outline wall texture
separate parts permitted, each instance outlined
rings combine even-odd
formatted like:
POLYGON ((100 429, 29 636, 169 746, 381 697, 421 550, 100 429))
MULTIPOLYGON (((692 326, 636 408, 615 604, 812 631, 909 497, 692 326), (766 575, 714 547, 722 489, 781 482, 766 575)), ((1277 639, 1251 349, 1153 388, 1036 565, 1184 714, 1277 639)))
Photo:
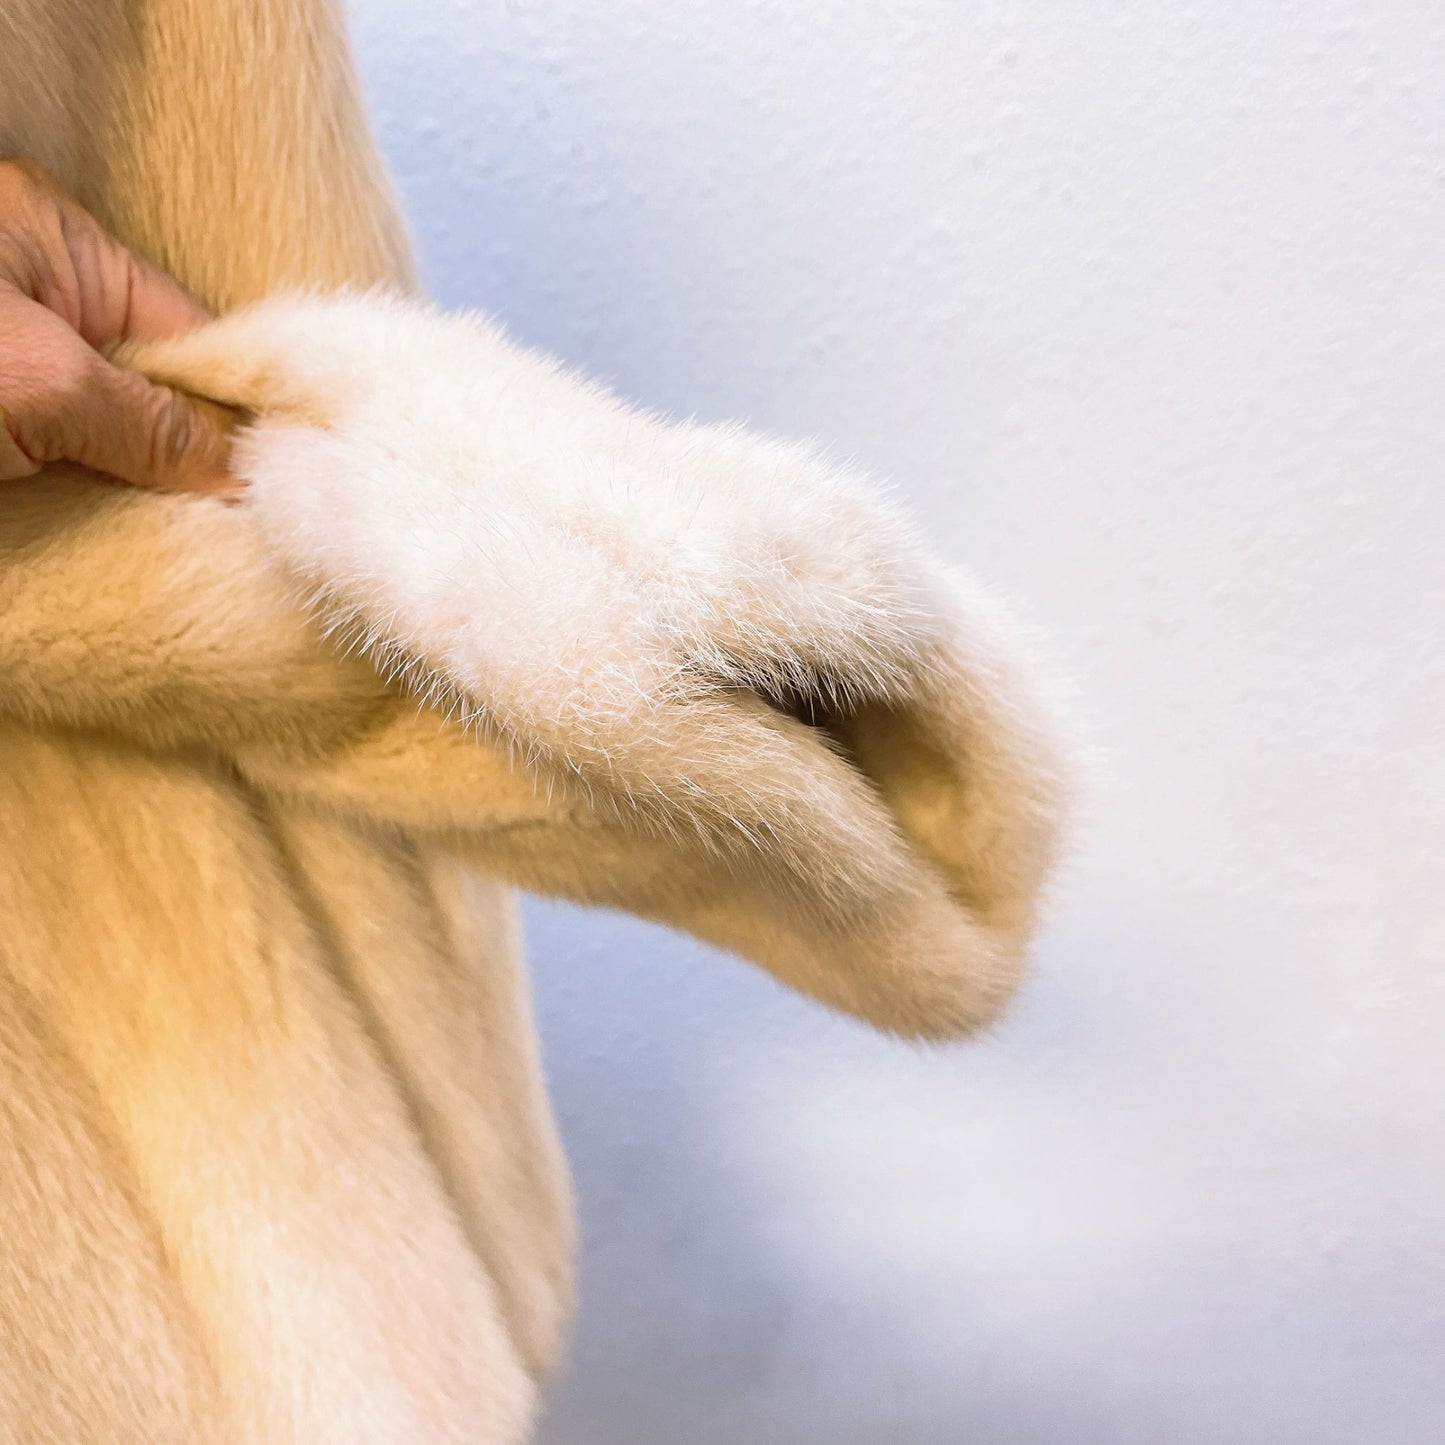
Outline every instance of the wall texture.
POLYGON ((1435 0, 1078 4, 995 0, 636 0, 354 1, 354 25, 383 141, 406 195, 433 290, 448 303, 478 304, 649 404, 828 438, 899 482, 944 550, 1015 597, 1075 684, 1099 763, 1085 834, 1024 997, 985 1043, 931 1054, 887 1042, 793 1000, 731 960, 625 919, 536 905, 529 918, 545 1047, 585 1214, 584 1308, 544 1445, 1205 1445, 1430 1445, 1445 1438, 1445 406, 1445 9, 1435 0))

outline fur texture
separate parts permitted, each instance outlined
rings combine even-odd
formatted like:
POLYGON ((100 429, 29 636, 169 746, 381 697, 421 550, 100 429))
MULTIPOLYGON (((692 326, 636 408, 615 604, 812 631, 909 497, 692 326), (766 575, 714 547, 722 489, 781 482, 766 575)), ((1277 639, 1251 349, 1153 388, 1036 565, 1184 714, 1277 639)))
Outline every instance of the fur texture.
MULTIPOLYGON (((1011 984, 1051 846, 1060 772, 1008 637, 853 480, 793 449, 731 433, 670 430, 508 345, 490 327, 376 297, 267 303, 139 363, 256 408, 241 507, 123 492, 61 467, 6 490, 0 512, 0 1415, 6 1442, 223 1442, 232 1445, 522 1441, 570 1309, 571 1204, 540 1079, 510 900, 497 878, 647 913, 747 953, 796 986, 904 1033, 953 1033, 991 1015, 1011 984)), ((407 244, 361 117, 338 15, 326 0, 13 0, 0 10, 0 149, 42 160, 118 233, 223 310, 296 286, 409 287, 407 244)))
MULTIPOLYGON (((799 449, 728 427, 669 426, 511 342, 492 324, 378 295, 274 300, 127 359, 156 378, 256 414, 237 451, 264 544, 285 566, 326 628, 463 724, 577 821, 614 838, 621 891, 584 876, 581 896, 650 912, 753 955, 792 985, 897 1033, 944 1038, 989 1021, 1011 991, 1054 839, 1062 782, 1049 731, 989 608, 937 565, 900 517, 857 478, 799 449)), ((536 887, 577 894, 578 865, 564 863, 559 874, 492 853, 491 866, 536 887)), ((423 792, 411 790, 406 825, 468 827, 451 783, 439 773, 446 814, 429 816, 423 792)))

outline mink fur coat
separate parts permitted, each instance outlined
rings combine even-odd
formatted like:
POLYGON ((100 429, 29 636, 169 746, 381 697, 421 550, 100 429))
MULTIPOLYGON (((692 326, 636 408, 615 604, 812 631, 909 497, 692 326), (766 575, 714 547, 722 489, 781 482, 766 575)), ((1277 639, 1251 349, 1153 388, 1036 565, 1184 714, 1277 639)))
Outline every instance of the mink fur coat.
POLYGON ((632 910, 719 943, 826 1003, 908 1037, 950 1038, 989 1021, 1013 988, 1055 842, 1065 770, 1009 629, 860 478, 802 449, 726 427, 670 426, 513 344, 483 318, 437 316, 413 300, 405 241, 356 104, 340 22, 325 0, 14 0, 0 16, 0 147, 44 162, 104 221, 227 314, 193 336, 119 358, 162 380, 244 409, 239 504, 140 494, 58 467, 0 495, 0 1440, 265 1445, 523 1441, 570 1308, 569 1190, 542 1089, 508 884, 632 910))

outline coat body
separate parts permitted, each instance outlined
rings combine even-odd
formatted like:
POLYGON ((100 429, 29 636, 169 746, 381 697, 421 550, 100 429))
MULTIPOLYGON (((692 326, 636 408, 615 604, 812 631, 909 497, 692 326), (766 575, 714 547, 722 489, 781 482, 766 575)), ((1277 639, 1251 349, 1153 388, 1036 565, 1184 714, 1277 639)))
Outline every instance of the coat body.
MULTIPOLYGON (((246 784, 226 756, 240 738, 287 757, 321 755, 345 736, 377 736, 416 711, 371 671, 328 648, 271 575, 245 521, 232 510, 116 491, 56 467, 0 498, 0 914, 0 1437, 11 1442, 520 1440, 540 1377, 556 1352, 570 1295, 571 1203, 538 1071, 510 896, 401 831, 299 810, 246 784)), ((408 245, 359 111, 341 22, 328 0, 17 0, 0 13, 0 150, 43 162, 127 243, 157 259, 218 310, 290 284, 410 283, 408 245)))
POLYGON ((408 246, 359 109, 343 34, 330 0, 13 0, 0 17, 0 148, 42 161, 127 243, 172 271, 222 316, 191 334, 117 359, 253 417, 235 451, 247 491, 242 506, 124 491, 55 467, 0 496, 0 1422, 12 1441, 195 1441, 258 1445, 522 1441, 570 1308, 572 1233, 568 1188, 541 1081, 508 884, 635 911, 748 956, 787 985, 899 1035, 946 1039, 988 1024, 1014 987, 1054 849, 1067 772, 1009 626, 852 470, 739 428, 666 423, 514 343, 485 318, 440 316, 412 301, 408 246))

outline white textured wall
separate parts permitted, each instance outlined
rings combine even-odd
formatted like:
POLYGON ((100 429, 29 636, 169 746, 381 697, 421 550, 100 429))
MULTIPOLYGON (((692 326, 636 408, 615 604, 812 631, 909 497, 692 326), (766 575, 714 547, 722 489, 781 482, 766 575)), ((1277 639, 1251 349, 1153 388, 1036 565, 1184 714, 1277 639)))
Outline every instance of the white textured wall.
POLYGON ((627 920, 538 905, 529 917, 546 1051, 585 1213, 584 1300, 573 1357, 542 1436, 548 1445, 1434 1445, 1445 1438, 1445 568, 1445 9, 1438 1, 1078 4, 984 0, 572 0, 356 1, 353 20, 385 146, 407 197, 433 289, 449 303, 479 303, 650 404, 829 438, 899 480, 948 554, 1002 585, 1051 639, 1105 759, 1085 840, 1024 997, 996 1038, 947 1052, 918 1053, 821 1014, 729 960, 627 920))

